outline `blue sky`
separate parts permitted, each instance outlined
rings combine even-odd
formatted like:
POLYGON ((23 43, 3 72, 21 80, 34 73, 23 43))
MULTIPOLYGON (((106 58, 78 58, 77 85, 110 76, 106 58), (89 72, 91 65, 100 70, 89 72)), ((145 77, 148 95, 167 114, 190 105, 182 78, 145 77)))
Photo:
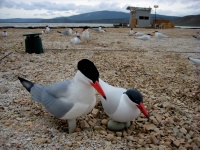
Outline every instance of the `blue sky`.
POLYGON ((63 16, 70 16, 89 12, 106 10, 115 11, 120 11, 130 13, 126 10, 127 6, 142 7, 151 7, 152 9, 151 13, 155 13, 154 5, 159 5, 159 8, 156 9, 157 13, 162 15, 177 16, 195 15, 200 14, 200 0, 143 0, 105 0, 97 0, 99 1, 91 0, 70 0, 72 1, 64 0, 26 0, 28 1, 22 0, 0 0, 0 19, 11 18, 51 18, 63 16))

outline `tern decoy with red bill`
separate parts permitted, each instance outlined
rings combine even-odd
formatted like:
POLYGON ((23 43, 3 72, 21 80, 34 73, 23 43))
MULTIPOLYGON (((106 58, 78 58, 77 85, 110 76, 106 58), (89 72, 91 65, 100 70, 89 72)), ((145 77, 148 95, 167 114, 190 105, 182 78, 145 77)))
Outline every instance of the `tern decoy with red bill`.
POLYGON ((103 108, 105 112, 110 118, 112 120, 109 120, 107 127, 111 130, 121 130, 125 128, 126 127, 130 126, 130 121, 132 121, 139 116, 140 112, 141 112, 147 117, 148 117, 148 113, 143 103, 143 99, 141 94, 138 90, 134 89, 126 89, 118 87, 115 87, 105 82, 101 79, 99 79, 99 82, 104 91, 106 95, 106 102, 105 99, 102 97, 101 96, 101 101, 103 108))
POLYGON ((165 38, 169 38, 169 36, 163 34, 157 31, 156 31, 152 33, 155 33, 155 37, 159 39, 165 38))
POLYGON ((82 115, 88 114, 94 107, 96 103, 95 88, 98 93, 106 99, 106 96, 104 92, 99 83, 99 73, 94 63, 87 59, 83 59, 77 64, 78 70, 75 76, 71 79, 58 82, 48 86, 44 86, 37 84, 31 82, 25 79, 18 77, 23 86, 30 92, 32 100, 41 103, 46 109, 49 113, 60 119, 68 119, 68 125, 69 133, 71 133, 75 130, 76 126, 76 118, 82 115))

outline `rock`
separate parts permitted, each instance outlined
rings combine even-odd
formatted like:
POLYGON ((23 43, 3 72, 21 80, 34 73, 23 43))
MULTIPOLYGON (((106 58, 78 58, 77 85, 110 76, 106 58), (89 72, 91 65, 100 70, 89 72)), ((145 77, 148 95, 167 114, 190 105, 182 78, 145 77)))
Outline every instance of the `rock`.
POLYGON ((175 117, 173 119, 174 122, 179 122, 181 120, 179 118, 175 117))
POLYGON ((107 125, 108 121, 107 119, 102 119, 101 123, 103 124, 101 125, 107 125))
POLYGON ((157 139, 155 135, 150 135, 150 138, 153 144, 158 145, 159 145, 159 140, 157 139))
POLYGON ((5 122, 4 124, 5 126, 9 126, 13 124, 13 122, 5 122))
POLYGON ((99 133, 103 135, 107 135, 107 132, 104 130, 100 130, 99 133))
POLYGON ((153 129, 158 128, 153 124, 145 124, 143 127, 147 130, 155 130, 153 129))
POLYGON ((173 144, 177 147, 179 147, 180 143, 178 140, 174 140, 176 141, 173 141, 173 144))
POLYGON ((134 140, 133 136, 125 136, 125 138, 129 141, 133 141, 134 140))
POLYGON ((34 140, 33 143, 38 144, 42 144, 47 143, 48 139, 44 138, 38 138, 34 140))
POLYGON ((92 111, 92 114, 96 117, 99 113, 99 109, 95 109, 95 107, 92 111))
POLYGON ((194 143, 200 147, 200 137, 196 137, 194 138, 193 139, 194 143))
POLYGON ((159 114, 155 114, 155 116, 158 122, 160 123, 162 120, 162 116, 159 114))
POLYGON ((84 136, 78 136, 74 139, 77 141, 82 141, 83 137, 84 136))
POLYGON ((99 126, 94 126, 94 130, 98 131, 103 130, 105 130, 103 127, 99 126))
POLYGON ((106 137, 107 140, 109 141, 113 141, 115 137, 113 134, 108 134, 106 137))
POLYGON ((165 101, 162 106, 165 108, 170 106, 170 103, 167 101, 165 101))
POLYGON ((180 131, 181 132, 184 134, 187 134, 187 130, 185 128, 181 128, 180 131))
POLYGON ((84 120, 80 122, 80 126, 82 129, 85 128, 89 128, 90 127, 88 123, 84 120))
POLYGON ((116 134, 119 138, 120 137, 122 136, 122 132, 116 132, 116 134))

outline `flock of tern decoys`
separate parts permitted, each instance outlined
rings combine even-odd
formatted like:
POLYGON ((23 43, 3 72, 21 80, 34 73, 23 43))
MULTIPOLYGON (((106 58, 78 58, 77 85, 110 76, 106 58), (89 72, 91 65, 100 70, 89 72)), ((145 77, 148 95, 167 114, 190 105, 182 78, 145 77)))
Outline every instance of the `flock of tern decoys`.
MULTIPOLYGON (((42 104, 46 109, 49 113, 60 119, 64 119, 68 120, 68 125, 69 133, 75 132, 76 126, 76 119, 82 115, 85 115, 91 112, 94 107, 96 103, 95 89, 101 96, 101 101, 103 108, 105 112, 110 118, 110 119, 107 125, 108 129, 113 130, 121 130, 130 126, 130 122, 137 118, 141 111, 145 117, 149 118, 148 113, 143 103, 142 94, 136 89, 125 89, 121 87, 115 87, 107 83, 99 78, 99 72, 93 62, 87 59, 83 59, 78 62, 77 66, 78 70, 73 78, 63 81, 55 83, 51 85, 45 86, 40 85, 27 80, 21 77, 18 77, 21 83, 27 90, 31 95, 32 100, 42 104)), ((70 28, 66 31, 56 31, 61 34, 68 36, 73 34, 73 38, 71 39, 71 43, 78 44, 82 41, 88 41, 90 38, 90 33, 88 27, 84 27, 81 35, 76 31, 72 28, 70 28)), ((135 39, 144 40, 148 40, 153 35, 140 32, 134 32, 132 28, 128 35, 135 35, 135 39)), ((169 37, 157 31, 154 32, 156 38, 167 38, 169 37)), ((189 57, 187 58, 196 65, 200 65, 200 59, 189 57)), ((99 32, 107 32, 100 27, 98 28, 93 28, 94 31, 99 32)), ((46 25, 46 29, 42 32, 46 33, 50 33, 51 29, 46 25)), ((3 31, 1 36, 7 36, 7 32, 3 31)), ((199 40, 200 35, 195 36, 195 38, 199 40)))

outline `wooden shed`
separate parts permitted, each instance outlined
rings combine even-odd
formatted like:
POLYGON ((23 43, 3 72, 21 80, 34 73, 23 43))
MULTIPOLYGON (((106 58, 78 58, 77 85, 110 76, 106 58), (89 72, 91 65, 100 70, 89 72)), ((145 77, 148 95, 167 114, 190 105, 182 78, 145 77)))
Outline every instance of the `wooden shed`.
POLYGON ((129 6, 125 9, 130 10, 130 17, 129 24, 131 28, 138 27, 150 27, 151 10, 151 8, 135 7, 129 6))

